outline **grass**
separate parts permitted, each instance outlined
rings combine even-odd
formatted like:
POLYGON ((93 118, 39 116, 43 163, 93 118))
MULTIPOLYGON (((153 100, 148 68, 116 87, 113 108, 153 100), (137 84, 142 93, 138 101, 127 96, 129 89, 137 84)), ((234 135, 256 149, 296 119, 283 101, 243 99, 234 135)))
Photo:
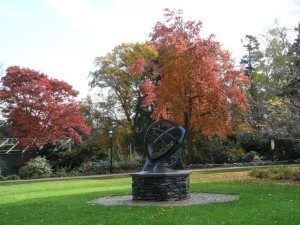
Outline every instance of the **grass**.
POLYGON ((230 171, 213 173, 196 172, 191 175, 191 188, 193 192, 223 193, 230 194, 239 194, 240 201, 184 207, 159 207, 151 206, 147 207, 131 206, 112 206, 108 207, 97 205, 90 205, 85 202, 104 196, 123 195, 131 193, 131 181, 129 177, 105 179, 87 179, 18 183, 0 183, 0 224, 20 225, 49 224, 70 224, 74 225, 79 224, 148 224, 162 224, 166 225, 173 224, 248 224, 262 225, 269 224, 277 224, 300 225, 300 187, 299 183, 286 182, 262 181, 248 176, 248 172, 242 171, 230 171))

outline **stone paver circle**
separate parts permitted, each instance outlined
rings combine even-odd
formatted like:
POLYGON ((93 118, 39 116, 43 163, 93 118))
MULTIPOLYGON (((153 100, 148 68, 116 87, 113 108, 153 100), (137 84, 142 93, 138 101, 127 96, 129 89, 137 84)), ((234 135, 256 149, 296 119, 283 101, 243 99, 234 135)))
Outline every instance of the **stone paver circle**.
POLYGON ((93 200, 88 202, 88 203, 93 204, 97 204, 107 206, 121 205, 138 206, 181 206, 198 205, 214 203, 221 202, 228 202, 235 201, 239 199, 238 195, 213 194, 209 193, 190 193, 190 197, 188 199, 177 201, 133 201, 131 195, 121 196, 105 197, 93 200))

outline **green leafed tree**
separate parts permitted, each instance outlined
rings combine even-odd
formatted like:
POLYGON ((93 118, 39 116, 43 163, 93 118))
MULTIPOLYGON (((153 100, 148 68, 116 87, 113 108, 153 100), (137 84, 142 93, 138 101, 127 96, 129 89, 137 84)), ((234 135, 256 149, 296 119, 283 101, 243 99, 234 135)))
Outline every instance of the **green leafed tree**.
POLYGON ((265 85, 268 81, 268 77, 265 72, 265 66, 264 55, 261 49, 260 44, 255 36, 250 35, 246 35, 246 37, 242 41, 245 48, 246 53, 241 60, 241 64, 244 65, 246 75, 251 79, 251 84, 248 91, 250 107, 247 123, 248 122, 252 129, 260 130, 263 125, 263 121, 266 110, 265 98, 266 94, 265 85))
POLYGON ((288 127, 288 122, 285 120, 291 119, 292 114, 289 107, 289 98, 284 98, 281 92, 287 85, 291 78, 291 69, 292 59, 289 53, 291 47, 291 43, 288 39, 288 30, 285 28, 276 27, 271 29, 265 34, 262 37, 260 41, 264 44, 264 48, 260 49, 258 39, 250 35, 246 35, 246 44, 244 44, 247 54, 243 57, 241 62, 245 65, 246 72, 251 79, 251 86, 249 90, 251 109, 249 115, 249 122, 255 130, 262 132, 278 133, 278 135, 283 135, 283 130, 288 127))
POLYGON ((122 44, 114 48, 112 52, 107 53, 105 56, 95 58, 96 71, 95 69, 91 74, 92 80, 89 85, 93 88, 108 88, 110 92, 110 98, 114 98, 119 105, 121 110, 128 122, 130 122, 133 126, 135 118, 138 116, 135 112, 135 108, 139 97, 139 86, 142 80, 144 79, 143 76, 131 74, 129 73, 130 67, 135 61, 140 59, 147 60, 153 60, 157 57, 157 53, 152 46, 148 44, 138 43, 131 43, 127 44, 122 44))
POLYGON ((150 114, 145 113, 142 109, 141 102, 142 97, 139 90, 140 84, 147 78, 153 79, 156 75, 151 70, 146 70, 142 73, 138 73, 138 71, 144 70, 144 66, 148 65, 148 62, 156 61, 158 54, 152 45, 147 43, 128 43, 117 46, 110 52, 103 56, 95 58, 95 70, 90 73, 92 79, 89 85, 93 88, 97 88, 102 94, 102 96, 98 102, 99 106, 102 110, 107 109, 106 115, 113 118, 116 120, 126 120, 126 122, 133 134, 131 142, 138 139, 133 137, 134 136, 138 137, 143 135, 140 132, 144 130, 151 121, 150 114))
POLYGON ((289 55, 291 58, 291 76, 287 85, 288 86, 285 86, 283 90, 283 94, 289 97, 292 105, 296 108, 300 108, 300 22, 295 30, 297 32, 297 36, 294 42, 291 46, 290 48, 289 55))
POLYGON ((298 79, 299 75, 299 34, 293 45, 289 39, 289 30, 286 28, 276 27, 269 30, 266 34, 262 35, 259 41, 251 36, 247 36, 245 46, 247 54, 243 57, 241 62, 245 65, 246 74, 249 74, 252 83, 249 92, 251 108, 248 118, 250 123, 255 131, 270 138, 278 140, 289 140, 290 143, 295 144, 299 138, 300 130, 299 109, 297 107, 299 96, 299 83, 298 79), (258 51, 260 43, 260 50, 258 51))

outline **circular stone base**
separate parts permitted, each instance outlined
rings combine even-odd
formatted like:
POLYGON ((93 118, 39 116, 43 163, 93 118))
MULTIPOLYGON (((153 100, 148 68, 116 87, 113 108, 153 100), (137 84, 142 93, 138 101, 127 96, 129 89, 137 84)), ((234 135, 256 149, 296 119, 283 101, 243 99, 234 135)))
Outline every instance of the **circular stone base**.
POLYGON ((183 200, 189 198, 189 181, 190 171, 173 171, 169 172, 162 172, 158 173, 148 172, 131 173, 132 179, 132 200, 137 201, 143 200, 144 201, 168 201, 172 200, 174 201, 183 200))
POLYGON ((188 199, 183 200, 179 201, 159 201, 161 202, 155 201, 132 201, 132 195, 124 196, 106 197, 93 200, 88 202, 88 203, 93 204, 98 204, 106 206, 120 205, 141 206, 151 206, 149 205, 156 206, 183 206, 196 205, 213 203, 222 202, 228 202, 238 200, 238 195, 229 195, 219 194, 199 193, 190 193, 190 198, 188 199))

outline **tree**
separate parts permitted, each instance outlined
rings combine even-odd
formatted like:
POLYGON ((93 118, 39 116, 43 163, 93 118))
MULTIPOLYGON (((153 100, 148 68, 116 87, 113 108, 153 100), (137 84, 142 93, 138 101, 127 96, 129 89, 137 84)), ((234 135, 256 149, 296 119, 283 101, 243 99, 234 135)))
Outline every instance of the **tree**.
POLYGON ((248 93, 249 98, 250 108, 246 122, 250 125, 251 129, 255 130, 260 131, 263 126, 264 117, 267 109, 265 99, 266 91, 265 86, 268 81, 268 77, 265 72, 265 66, 264 55, 260 48, 260 44, 255 36, 250 35, 246 35, 245 39, 241 41, 247 52, 241 59, 241 63, 245 68, 245 73, 251 80, 251 84, 248 93))
POLYGON ((297 36, 293 44, 289 45, 289 51, 286 53, 289 58, 289 72, 286 79, 286 85, 279 90, 279 97, 284 98, 286 107, 285 111, 288 111, 288 116, 286 116, 287 113, 283 115, 285 119, 284 121, 285 123, 285 136, 287 136, 295 142, 297 139, 298 143, 298 149, 300 148, 300 144, 299 140, 300 136, 300 22, 295 30, 297 32, 297 36))
POLYGON ((287 158, 294 159, 299 158, 300 154, 300 114, 299 99, 299 74, 297 74, 297 69, 299 72, 299 64, 297 61, 299 50, 297 46, 297 38, 293 44, 287 39, 287 30, 283 28, 277 30, 282 32, 275 32, 278 41, 274 43, 280 43, 280 45, 271 46, 275 51, 276 55, 273 54, 273 66, 271 71, 275 74, 275 78, 272 84, 277 89, 274 93, 275 97, 270 98, 269 102, 273 104, 269 111, 270 111, 268 119, 272 119, 269 123, 273 135, 277 141, 276 158, 287 158), (274 48, 277 46, 281 46, 281 48, 274 48), (274 103, 277 103, 274 107, 274 103))
MULTIPOLYGON (((271 139, 275 139, 277 143, 284 142, 287 147, 283 145, 279 147, 280 144, 276 144, 277 154, 281 159, 285 152, 289 155, 293 151, 291 146, 295 145, 294 149, 300 149, 296 145, 300 133, 299 120, 299 107, 297 110, 297 103, 299 96, 297 96, 297 38, 292 46, 288 38, 288 29, 283 27, 274 27, 261 37, 259 41, 254 37, 250 35, 246 36, 247 43, 244 45, 247 51, 247 55, 242 58, 242 63, 246 64, 245 71, 251 78, 251 87, 249 91, 250 104, 251 108, 248 118, 256 133, 246 134, 253 138, 260 135, 268 144, 271 139), (259 43, 264 43, 263 48, 259 49, 259 43), (277 151, 281 148, 281 154, 277 151)), ((261 148, 264 152, 271 147, 269 144, 263 147, 261 146, 254 147, 257 149, 261 148)))
MULTIPOLYGON (((103 101, 99 101, 95 102, 90 96, 87 96, 84 100, 80 102, 80 110, 85 118, 88 124, 96 131, 103 128, 103 125, 107 123, 111 123, 113 121, 117 121, 117 116, 115 111, 114 110, 115 104, 116 106, 115 99, 111 98, 108 98, 103 101)), ((101 99, 103 98, 102 96, 101 99)))
POLYGON ((34 149, 39 148, 48 143, 53 144, 57 143, 61 137, 69 137, 79 142, 82 140, 82 135, 89 133, 90 129, 85 123, 84 119, 75 100, 78 93, 70 85, 65 82, 49 78, 45 74, 29 69, 16 66, 7 67, 6 74, 1 80, 2 86, 0 90, 0 100, 3 104, 2 112, 7 119, 11 126, 10 133, 12 137, 19 138, 21 146, 25 147, 29 146, 34 149))
MULTIPOLYGON (((85 150, 85 154, 89 152, 90 158, 96 159, 103 158, 109 154, 110 145, 108 135, 110 130, 114 131, 113 132, 113 139, 114 147, 115 159, 117 159, 117 155, 121 157, 132 153, 134 143, 135 144, 139 144, 140 139, 142 135, 137 135, 138 131, 137 132, 133 132, 131 125, 125 118, 121 119, 116 116, 114 109, 115 104, 113 99, 105 99, 105 101, 101 101, 97 100, 93 102, 92 98, 88 96, 80 103, 81 109, 87 121, 91 124, 93 129, 88 137, 84 142, 83 145, 79 146, 77 149, 81 148, 85 150)), ((141 112, 137 114, 142 115, 141 112)), ((139 123, 141 121, 138 119, 139 123)))
POLYGON ((279 94, 282 88, 286 86, 290 79, 290 72, 291 58, 289 54, 290 48, 291 48, 291 44, 288 38, 287 28, 283 27, 276 27, 271 29, 270 29, 264 37, 266 44, 266 48, 264 52, 265 62, 265 73, 269 78, 268 82, 265 87, 268 93, 268 97, 270 98, 279 94))
POLYGON ((90 73, 92 80, 89 85, 93 88, 100 88, 105 94, 104 88, 108 89, 108 94, 106 98, 103 94, 102 100, 97 103, 102 112, 115 121, 120 120, 118 121, 124 125, 129 133, 127 138, 130 139, 130 145, 134 148, 141 143, 140 138, 145 130, 144 124, 149 124, 149 118, 148 114, 143 112, 140 103, 142 98, 139 89, 140 84, 147 78, 150 78, 156 75, 150 71, 143 73, 138 73, 146 67, 147 62, 154 61, 157 57, 157 52, 150 43, 130 43, 117 46, 109 53, 102 57, 96 57, 95 62, 97 69, 90 73), (127 122, 123 121, 124 117, 127 122))
POLYGON ((244 46, 248 53, 242 58, 241 63, 245 65, 245 72, 251 79, 251 86, 249 90, 250 104, 250 111, 248 115, 248 120, 252 128, 262 133, 274 133, 285 128, 284 122, 287 126, 286 119, 290 117, 290 113, 288 108, 286 99, 280 97, 282 88, 286 86, 290 78, 290 70, 291 58, 288 54, 290 48, 290 44, 287 38, 287 28, 276 27, 269 30, 266 34, 262 35, 262 39, 261 42, 265 43, 265 48, 261 50, 259 47, 259 43, 255 37, 251 35, 246 35, 246 43, 244 46))
POLYGON ((144 82, 141 88, 144 98, 144 105, 154 105, 153 117, 156 119, 163 118, 168 118, 184 126, 186 130, 187 150, 189 154, 189 161, 192 162, 192 148, 193 134, 197 132, 209 137, 216 135, 224 137, 231 131, 231 122, 232 114, 239 108, 245 110, 247 109, 247 99, 244 93, 245 87, 249 82, 248 78, 241 69, 236 69, 229 53, 222 49, 221 45, 212 36, 205 38, 200 36, 201 23, 194 21, 184 21, 181 15, 181 11, 176 12, 165 9, 165 21, 156 24, 151 35, 151 42, 158 51, 158 58, 156 67, 159 74, 156 82, 149 79, 144 82))
POLYGON ((133 74, 131 71, 141 70, 147 61, 153 60, 157 57, 157 53, 153 47, 146 43, 130 43, 128 44, 122 44, 114 48, 113 51, 102 57, 98 57, 95 59, 95 63, 98 68, 94 71, 90 73, 92 80, 89 85, 93 88, 95 87, 102 88, 108 88, 110 92, 108 99, 116 99, 116 109, 122 109, 114 113, 119 114, 121 110, 128 122, 132 125, 134 125, 136 120, 139 115, 135 112, 135 108, 140 97, 139 87, 140 83, 145 79, 141 74, 133 74), (141 64, 133 64, 138 60, 141 64))
POLYGON ((261 60, 263 56, 263 54, 260 50, 259 43, 256 37, 252 35, 246 35, 244 40, 241 41, 243 41, 243 45, 246 49, 247 51, 247 55, 244 55, 241 60, 241 64, 244 64, 245 66, 245 71, 246 75, 251 76, 254 70, 258 68, 261 64, 261 60))
POLYGON ((299 126, 297 126, 299 119, 297 111, 294 110, 289 97, 282 94, 286 86, 290 83, 293 78, 292 70, 293 60, 290 53, 291 44, 287 36, 288 28, 280 27, 276 27, 269 30, 266 35, 263 36, 266 44, 266 47, 264 51, 265 65, 265 69, 264 73, 268 76, 268 80, 263 87, 267 94, 265 96, 265 101, 267 104, 267 112, 265 116, 266 126, 263 132, 267 132, 275 138, 290 138, 296 135, 299 131, 299 126))
POLYGON ((291 46, 290 49, 289 54, 291 57, 292 64, 291 65, 291 77, 289 81, 287 86, 283 88, 283 93, 290 98, 291 102, 292 105, 297 108, 300 108, 300 23, 299 23, 297 28, 294 30, 298 32, 297 37, 294 42, 291 46))

